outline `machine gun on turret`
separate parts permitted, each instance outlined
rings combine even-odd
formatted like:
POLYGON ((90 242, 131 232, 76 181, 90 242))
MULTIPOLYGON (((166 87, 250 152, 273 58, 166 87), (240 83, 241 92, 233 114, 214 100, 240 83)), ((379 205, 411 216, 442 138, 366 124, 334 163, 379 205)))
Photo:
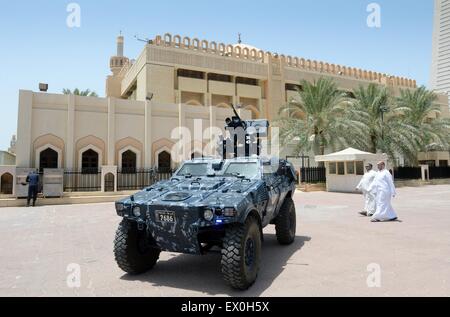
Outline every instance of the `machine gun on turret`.
POLYGON ((233 153, 233 158, 240 157, 260 156, 262 147, 261 142, 261 137, 267 137, 268 133, 269 124, 268 120, 242 120, 235 107, 231 105, 234 115, 232 118, 228 118, 224 121, 226 122, 225 130, 229 132, 229 138, 221 137, 222 149, 222 155, 223 159, 229 158, 229 153, 233 153))

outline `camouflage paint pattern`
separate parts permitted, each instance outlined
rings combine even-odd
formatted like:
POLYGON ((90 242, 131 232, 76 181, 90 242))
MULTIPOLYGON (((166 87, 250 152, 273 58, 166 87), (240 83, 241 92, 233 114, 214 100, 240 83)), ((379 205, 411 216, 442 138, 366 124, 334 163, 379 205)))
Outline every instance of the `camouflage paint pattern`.
POLYGON ((222 160, 204 158, 185 162, 170 180, 157 183, 125 199, 116 202, 116 208, 118 215, 132 221, 136 221, 142 230, 147 230, 154 239, 161 250, 181 253, 198 254, 202 252, 198 236, 199 232, 204 229, 223 230, 228 225, 234 223, 244 223, 250 212, 257 212, 263 227, 271 223, 277 215, 286 195, 291 194, 295 191, 295 173, 291 164, 283 160, 272 160, 260 158, 238 158, 222 160), (253 177, 244 177, 225 175, 224 172, 231 163, 254 163, 258 165, 258 170, 253 177), (184 164, 206 164, 208 173, 198 177, 178 175, 184 164), (168 212, 174 214, 174 222, 160 221, 157 216, 158 212, 168 212), (214 213, 213 219, 209 221, 204 218, 205 209, 211 209, 214 213), (235 216, 223 216, 224 208, 234 208, 235 216), (134 215, 133 211, 138 206, 140 213, 139 217, 134 215), (223 164, 219 171, 214 169, 214 164, 223 164))

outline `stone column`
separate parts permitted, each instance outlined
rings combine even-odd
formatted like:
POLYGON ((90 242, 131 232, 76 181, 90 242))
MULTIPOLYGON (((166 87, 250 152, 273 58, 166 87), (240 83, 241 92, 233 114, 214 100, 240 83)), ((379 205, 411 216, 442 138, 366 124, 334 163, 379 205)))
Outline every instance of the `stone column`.
MULTIPOLYGON (((179 103, 178 108, 178 141, 177 143, 181 141, 185 136, 182 133, 183 131, 186 127, 186 115, 184 107, 186 105, 179 103)), ((172 162, 173 161, 178 164, 182 162, 183 160, 187 159, 187 144, 183 143, 182 145, 181 143, 181 148, 178 148, 176 152, 179 154, 177 155, 182 155, 183 157, 172 158, 172 162)), ((193 136, 191 133, 191 141, 193 136)), ((189 146, 190 148, 190 143, 189 146)))
POLYGON ((235 95, 234 95, 232 99, 232 102, 235 107, 239 102, 240 100, 240 97, 239 97, 235 95))
POLYGON ((65 169, 74 169, 74 133, 75 111, 75 96, 70 93, 67 97, 68 101, 67 112, 67 130, 66 134, 65 155, 65 169))
POLYGON ((205 106, 212 106, 212 93, 209 93, 209 92, 204 95, 206 95, 205 100, 205 106))
POLYGON ((260 117, 257 119, 263 119, 265 117, 264 114, 264 109, 265 111, 264 106, 263 99, 261 98, 259 99, 258 100, 258 109, 260 113, 260 117))
POLYGON ((211 141, 213 136, 212 129, 216 127, 217 117, 217 113, 216 109, 218 109, 214 106, 210 106, 209 108, 209 112, 210 130, 210 135, 209 133, 210 141, 211 141))
POLYGON ((216 153, 215 141, 214 136, 213 130, 215 129, 217 120, 217 107, 211 105, 209 108, 209 129, 210 127, 208 144, 211 146, 205 150, 207 151, 206 155, 211 156, 215 155, 216 153))
MULTIPOLYGON (((184 106, 183 104, 179 103, 178 106, 178 123, 180 128, 185 127, 186 125, 186 118, 184 106)), ((180 132, 179 136, 181 139, 181 130, 178 132, 180 132)))
POLYGON ((144 105, 145 109, 144 108, 145 116, 145 120, 144 124, 145 124, 144 147, 144 168, 148 168, 152 167, 152 154, 153 156, 152 149, 152 102, 147 100, 146 100, 144 105))
POLYGON ((109 97, 107 103, 108 101, 108 127, 107 160, 107 165, 110 166, 114 166, 115 164, 115 137, 116 139, 115 132, 115 102, 116 102, 115 98, 111 97, 109 97))
POLYGON ((31 160, 32 152, 31 154, 32 141, 31 137, 32 121, 33 91, 20 90, 19 95, 18 115, 17 132, 16 155, 16 163, 17 167, 32 167, 31 160))

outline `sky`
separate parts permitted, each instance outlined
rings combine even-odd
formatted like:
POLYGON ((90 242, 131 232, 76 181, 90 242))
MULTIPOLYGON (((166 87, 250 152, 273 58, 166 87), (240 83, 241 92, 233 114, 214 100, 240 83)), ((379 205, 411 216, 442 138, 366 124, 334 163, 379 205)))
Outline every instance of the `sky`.
POLYGON ((433 19, 433 0, 412 1, 408 0, 285 0, 281 1, 257 0, 230 0, 224 1, 208 0, 167 0, 163 1, 139 0, 84 0, 72 1, 56 0, 10 1, 0 0, 0 100, 0 150, 7 150, 12 135, 16 133, 19 89, 38 91, 39 82, 49 83, 49 93, 60 93, 63 88, 91 89, 104 97, 106 77, 109 73, 109 57, 115 54, 115 39, 121 30, 125 38, 125 55, 131 58, 137 58, 143 48, 144 43, 135 40, 134 36, 152 38, 159 34, 169 33, 234 44, 241 32, 243 43, 268 51, 318 60, 416 79, 419 85, 428 85, 430 72, 433 19), (80 27, 68 27, 67 18, 70 14, 67 9, 70 3, 77 3, 80 8, 80 27), (367 18, 372 13, 366 10, 371 3, 379 4, 381 27, 368 27, 367 18))

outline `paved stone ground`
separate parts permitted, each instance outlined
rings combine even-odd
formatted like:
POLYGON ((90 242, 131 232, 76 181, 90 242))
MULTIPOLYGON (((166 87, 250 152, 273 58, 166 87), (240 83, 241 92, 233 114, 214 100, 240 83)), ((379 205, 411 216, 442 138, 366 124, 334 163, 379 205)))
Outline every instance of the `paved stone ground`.
POLYGON ((295 198, 298 215, 297 241, 291 246, 283 247, 276 243, 273 227, 266 228, 261 272, 256 284, 246 292, 235 292, 222 283, 219 264, 219 255, 194 256, 163 253, 160 261, 153 271, 137 277, 127 276, 118 269, 113 259, 112 242, 116 227, 120 219, 116 216, 111 203, 101 204, 23 208, 0 208, 0 296, 212 296, 216 295, 251 296, 450 296, 450 185, 415 188, 400 188, 394 205, 402 222, 388 223, 370 223, 368 219, 357 214, 362 204, 362 195, 323 193, 296 193, 295 198), (66 281, 68 274, 67 267, 72 262, 81 266, 81 288, 68 288, 66 281), (367 287, 368 266, 371 262, 381 267, 381 288, 371 288, 367 287))

